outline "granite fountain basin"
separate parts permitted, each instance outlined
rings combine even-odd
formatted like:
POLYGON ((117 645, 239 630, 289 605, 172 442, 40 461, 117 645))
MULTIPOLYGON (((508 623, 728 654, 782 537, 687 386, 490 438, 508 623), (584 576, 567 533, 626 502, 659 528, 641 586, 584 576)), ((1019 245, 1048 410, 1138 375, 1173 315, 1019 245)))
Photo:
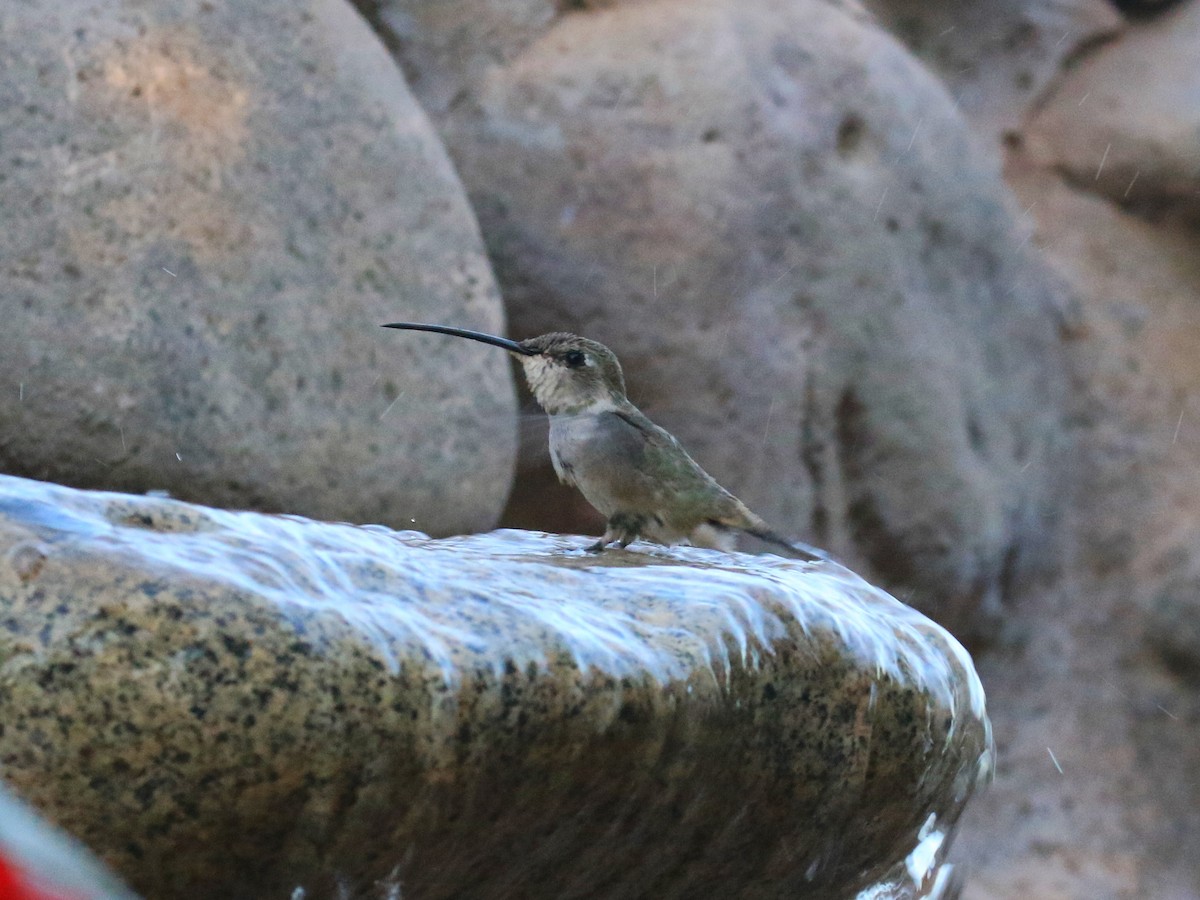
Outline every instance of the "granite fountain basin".
POLYGON ((0 777, 29 803, 91 848, 137 891, 154 898, 380 896, 397 888, 408 898, 850 897, 918 858, 917 882, 933 876, 940 853, 926 854, 932 834, 940 848, 976 784, 990 771, 991 737, 981 688, 968 654, 945 630, 839 565, 643 544, 594 556, 583 549, 593 539, 508 531, 438 541, 419 533, 207 508, 159 497, 89 492, 0 475, 0 777))

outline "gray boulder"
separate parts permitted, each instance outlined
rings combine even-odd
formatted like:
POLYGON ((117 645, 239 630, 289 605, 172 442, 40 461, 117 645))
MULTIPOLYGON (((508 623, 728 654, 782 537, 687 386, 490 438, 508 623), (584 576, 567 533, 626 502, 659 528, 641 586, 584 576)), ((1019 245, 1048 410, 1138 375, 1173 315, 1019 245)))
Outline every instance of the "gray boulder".
MULTIPOLYGON (((1065 293, 1035 258, 993 158, 978 151, 950 95, 906 50, 853 5, 804 0, 564 4, 484 4, 470 18, 450 13, 444 0, 387 0, 368 9, 403 61, 463 174, 498 272, 516 336, 565 328, 602 340, 622 357, 634 402, 679 437, 709 471, 772 523, 862 563, 915 603, 962 630, 982 630, 980 605, 995 606, 1035 561, 1053 559, 1048 538, 1059 497, 1048 471, 1058 443, 1064 382, 1058 332, 1065 293)), ((550 503, 540 480, 519 481, 509 516, 531 525, 550 503)))
POLYGON ((444 320, 498 331, 504 327, 500 301, 471 211, 450 161, 384 48, 344 0, 239 4, 170 0, 148 4, 79 4, 55 0, 6 8, 0 39, 0 201, 7 221, 0 240, 6 322, 0 332, 0 470, 88 486, 167 490, 180 497, 338 519, 408 524, 436 534, 493 526, 508 493, 515 449, 511 376, 505 358, 452 342, 400 341, 377 325, 400 318, 444 320))
POLYGON ((597 557, 581 551, 586 540, 509 531, 437 542, 415 533, 214 510, 170 500, 87 492, 0 476, 0 768, 28 800, 103 856, 133 887, 154 898, 248 898, 386 893, 372 884, 400 885, 406 898, 713 896, 813 898, 848 895, 887 875, 908 855, 915 872, 928 870, 993 754, 982 690, 967 654, 943 629, 838 566, 646 545, 597 557))

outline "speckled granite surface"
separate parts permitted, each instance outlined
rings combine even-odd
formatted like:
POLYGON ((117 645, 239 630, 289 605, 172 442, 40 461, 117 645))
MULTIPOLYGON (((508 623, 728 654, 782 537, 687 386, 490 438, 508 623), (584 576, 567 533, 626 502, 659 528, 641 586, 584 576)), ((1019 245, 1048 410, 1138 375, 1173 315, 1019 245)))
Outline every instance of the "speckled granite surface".
POLYGON ((330 895, 340 883, 357 896, 377 896, 379 879, 401 882, 405 899, 519 897, 844 897, 883 875, 931 832, 950 827, 991 755, 982 692, 966 653, 940 628, 835 565, 640 545, 596 557, 581 552, 586 540, 509 531, 447 541, 387 530, 214 510, 158 498, 83 492, 0 475, 0 774, 29 801, 91 846, 136 889, 154 898, 284 898, 301 886, 310 898, 330 895))

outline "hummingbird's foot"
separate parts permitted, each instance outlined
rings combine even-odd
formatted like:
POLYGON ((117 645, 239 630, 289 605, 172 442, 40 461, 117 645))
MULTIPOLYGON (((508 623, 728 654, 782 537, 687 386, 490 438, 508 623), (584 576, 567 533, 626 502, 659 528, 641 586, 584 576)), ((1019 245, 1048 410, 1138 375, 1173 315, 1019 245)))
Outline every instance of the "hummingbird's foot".
POLYGON ((600 540, 587 548, 589 552, 597 553, 602 552, 615 541, 620 549, 624 549, 631 543, 639 537, 646 523, 646 517, 635 514, 617 513, 609 518, 604 535, 600 540))

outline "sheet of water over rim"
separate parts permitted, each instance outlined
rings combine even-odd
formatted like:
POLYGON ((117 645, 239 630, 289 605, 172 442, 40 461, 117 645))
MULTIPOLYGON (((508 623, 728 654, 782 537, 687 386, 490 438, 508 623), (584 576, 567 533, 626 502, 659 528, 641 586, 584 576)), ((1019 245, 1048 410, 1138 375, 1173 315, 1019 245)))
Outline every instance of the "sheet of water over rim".
POLYGON ((582 671, 594 666, 616 676, 648 675, 662 682, 689 677, 699 659, 715 676, 733 661, 751 668, 791 626, 836 635, 846 652, 869 669, 929 693, 943 708, 984 719, 984 694, 966 650, 939 626, 834 561, 800 562, 771 555, 748 555, 638 543, 632 551, 589 554, 583 549, 591 540, 510 530, 436 541, 418 532, 396 532, 386 527, 320 523, 297 517, 217 510, 156 497, 78 492, 48 484, 4 478, 17 484, 3 504, 27 524, 41 523, 57 531, 85 532, 111 549, 274 601, 282 612, 337 614, 368 640, 393 670, 415 650, 434 664, 449 683, 459 680, 464 657, 498 671, 507 663, 544 665, 548 646, 562 648, 582 671), (540 640, 528 640, 532 624, 540 640))

